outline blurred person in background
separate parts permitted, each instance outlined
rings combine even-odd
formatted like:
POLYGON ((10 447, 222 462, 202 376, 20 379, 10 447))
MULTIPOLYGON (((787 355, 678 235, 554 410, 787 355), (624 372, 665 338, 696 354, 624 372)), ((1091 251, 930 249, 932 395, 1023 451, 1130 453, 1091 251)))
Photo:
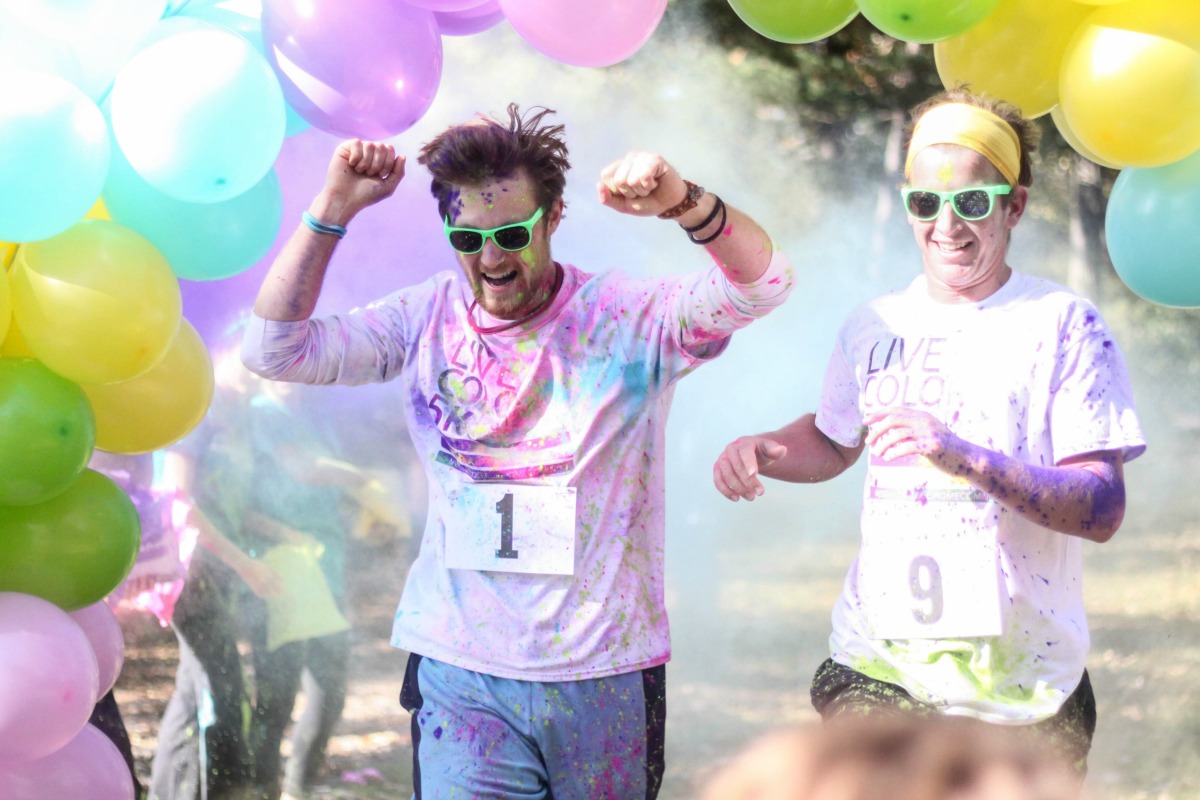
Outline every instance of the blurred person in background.
POLYGON ((174 523, 187 530, 196 544, 170 620, 178 638, 179 656, 174 690, 162 718, 152 768, 150 800, 256 800, 258 792, 249 740, 251 696, 237 644, 242 630, 241 587, 262 598, 283 592, 283 580, 272 567, 252 556, 244 540, 241 520, 251 479, 249 442, 241 425, 243 414, 241 393, 231 386, 217 363, 217 390, 208 415, 187 437, 166 451, 167 482, 175 488, 179 500, 174 523))
POLYGON ((329 739, 344 707, 351 642, 345 599, 347 530, 351 528, 347 499, 371 498, 380 491, 371 475, 338 457, 339 446, 334 417, 306 412, 298 394, 304 387, 264 381, 242 370, 246 394, 243 425, 249 447, 251 469, 242 524, 247 545, 282 576, 285 590, 264 600, 252 596, 245 600, 255 677, 251 743, 263 800, 304 797, 320 776, 329 739), (301 687, 305 698, 304 711, 293 726, 289 738, 291 754, 281 777, 281 743, 301 687))

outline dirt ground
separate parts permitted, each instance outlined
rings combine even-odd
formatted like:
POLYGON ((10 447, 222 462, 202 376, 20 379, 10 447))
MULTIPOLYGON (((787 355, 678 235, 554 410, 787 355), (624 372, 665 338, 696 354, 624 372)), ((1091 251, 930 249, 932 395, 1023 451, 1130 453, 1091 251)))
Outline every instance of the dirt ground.
MULTIPOLYGON (((668 770, 661 797, 665 800, 691 798, 710 771, 747 742, 769 728, 815 720, 807 698, 807 679, 824 654, 829 609, 853 552, 853 542, 818 541, 783 549, 766 536, 715 553, 721 580, 704 595, 676 588, 668 599, 674 626, 675 652, 668 674, 668 770)), ((1200 671, 1200 528, 1184 524, 1164 533, 1123 532, 1106 546, 1088 546, 1087 598, 1094 638, 1089 667, 1098 700, 1100 724, 1090 762, 1087 790, 1096 800, 1189 800, 1200 796, 1200 694, 1192 677, 1200 671)), ((345 714, 329 747, 330 770, 313 797, 345 800, 407 798, 411 792, 408 719, 397 703, 404 655, 385 644, 407 552, 404 546, 358 544, 351 550, 353 646, 351 684, 345 714)), ((159 717, 170 692, 175 658, 174 635, 150 620, 132 622, 126 629, 127 659, 116 689, 142 774, 147 776, 159 717)))

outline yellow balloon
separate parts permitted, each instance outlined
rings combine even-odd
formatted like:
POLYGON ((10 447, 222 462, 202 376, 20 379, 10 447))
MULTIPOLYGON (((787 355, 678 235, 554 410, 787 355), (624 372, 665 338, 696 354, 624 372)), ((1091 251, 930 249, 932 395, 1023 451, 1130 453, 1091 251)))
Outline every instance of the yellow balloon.
POLYGON ((102 384, 129 380, 149 370, 162 358, 176 336, 181 320, 182 300, 178 281, 162 254, 138 233, 110 221, 84 219, 60 235, 21 246, 11 274, 15 319, 34 355, 52 370, 80 384, 102 384))
POLYGON ((1087 149, 1079 140, 1077 135, 1071 128, 1060 107, 1056 105, 1050 112, 1052 120, 1063 139, 1078 153, 1084 157, 1102 166, 1118 170, 1122 168, 1118 165, 1107 162, 1087 149))
POLYGON ((174 341, 162 359, 148 371, 128 381, 101 385, 81 385, 92 405, 96 420, 96 447, 107 452, 123 454, 145 453, 165 447, 181 439, 201 422, 210 407, 214 390, 213 366, 207 348, 195 328, 184 318, 174 341))
POLYGON ((20 245, 18 243, 0 242, 0 268, 7 270, 10 268, 15 258, 16 252, 20 245))
POLYGON ((1063 54, 1072 35, 1092 10, 1070 0, 1002 0, 994 12, 978 25, 957 36, 935 43, 933 48, 937 70, 944 86, 948 88, 967 82, 973 91, 992 95, 1020 108, 1025 117, 1034 118, 1049 112, 1058 102, 1059 72, 1063 54))
POLYGON ((1068 46, 1061 65, 1059 102, 1064 116, 1084 148, 1105 161, 1123 167, 1153 167, 1175 162, 1200 149, 1200 3, 1171 0, 1141 0, 1097 8, 1084 21, 1068 46))
POLYGON ((10 327, 12 307, 11 292, 7 272, 0 268, 0 345, 2 345, 6 338, 10 327))
POLYGON ((92 207, 85 216, 86 219, 112 220, 102 199, 98 198, 92 207))
POLYGON ((6 336, 0 344, 0 357, 26 357, 35 358, 34 354, 29 348, 14 318, 10 323, 6 336))

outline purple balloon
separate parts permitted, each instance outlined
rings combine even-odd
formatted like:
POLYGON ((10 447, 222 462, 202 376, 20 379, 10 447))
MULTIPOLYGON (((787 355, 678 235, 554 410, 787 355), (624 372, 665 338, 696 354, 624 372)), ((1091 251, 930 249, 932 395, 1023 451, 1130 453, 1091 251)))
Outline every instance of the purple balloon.
MULTIPOLYGON (((49 601, 22 593, 0 592, 0 758, 26 761, 42 758, 63 747, 74 738, 88 721, 98 696, 99 670, 94 650, 85 633, 70 615, 49 601)), ((8 800, 13 796, 0 790, 0 796, 8 800)))
POLYGON ((442 71, 442 46, 434 13, 396 0, 355 0, 353 13, 348 13, 343 0, 264 0, 262 26, 265 53, 280 81, 286 101, 301 117, 316 128, 343 136, 370 139, 386 139, 407 130, 426 113, 437 91, 442 71))
POLYGON ((436 12, 457 12, 470 9, 480 4, 481 0, 404 0, 410 5, 436 12))
POLYGON ((99 696, 105 695, 114 685, 123 665, 125 644, 120 624, 114 612, 104 601, 68 613, 86 634, 96 655, 99 671, 99 696))
POLYGON ((0 797, 7 800, 134 800, 134 789, 132 777, 122 755, 115 745, 96 727, 86 724, 72 740, 56 751, 40 759, 21 761, 0 761, 0 797))
POLYGON ((480 4, 461 11, 434 11, 435 17, 442 35, 463 36, 475 34, 493 27, 504 19, 504 13, 499 4, 499 0, 488 0, 480 4))

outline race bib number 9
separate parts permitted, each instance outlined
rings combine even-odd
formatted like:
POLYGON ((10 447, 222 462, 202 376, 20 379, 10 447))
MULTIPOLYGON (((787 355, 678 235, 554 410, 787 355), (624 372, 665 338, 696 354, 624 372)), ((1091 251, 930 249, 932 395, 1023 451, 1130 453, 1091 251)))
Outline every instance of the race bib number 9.
POLYGON ((859 564, 859 594, 866 601, 870 637, 877 639, 956 638, 998 636, 1001 632, 1001 612, 996 543, 964 535, 880 542, 864 547, 859 564))
POLYGON ((464 486, 448 494, 443 514, 446 564, 448 568, 508 572, 570 575, 574 573, 576 488, 479 483, 464 486))

